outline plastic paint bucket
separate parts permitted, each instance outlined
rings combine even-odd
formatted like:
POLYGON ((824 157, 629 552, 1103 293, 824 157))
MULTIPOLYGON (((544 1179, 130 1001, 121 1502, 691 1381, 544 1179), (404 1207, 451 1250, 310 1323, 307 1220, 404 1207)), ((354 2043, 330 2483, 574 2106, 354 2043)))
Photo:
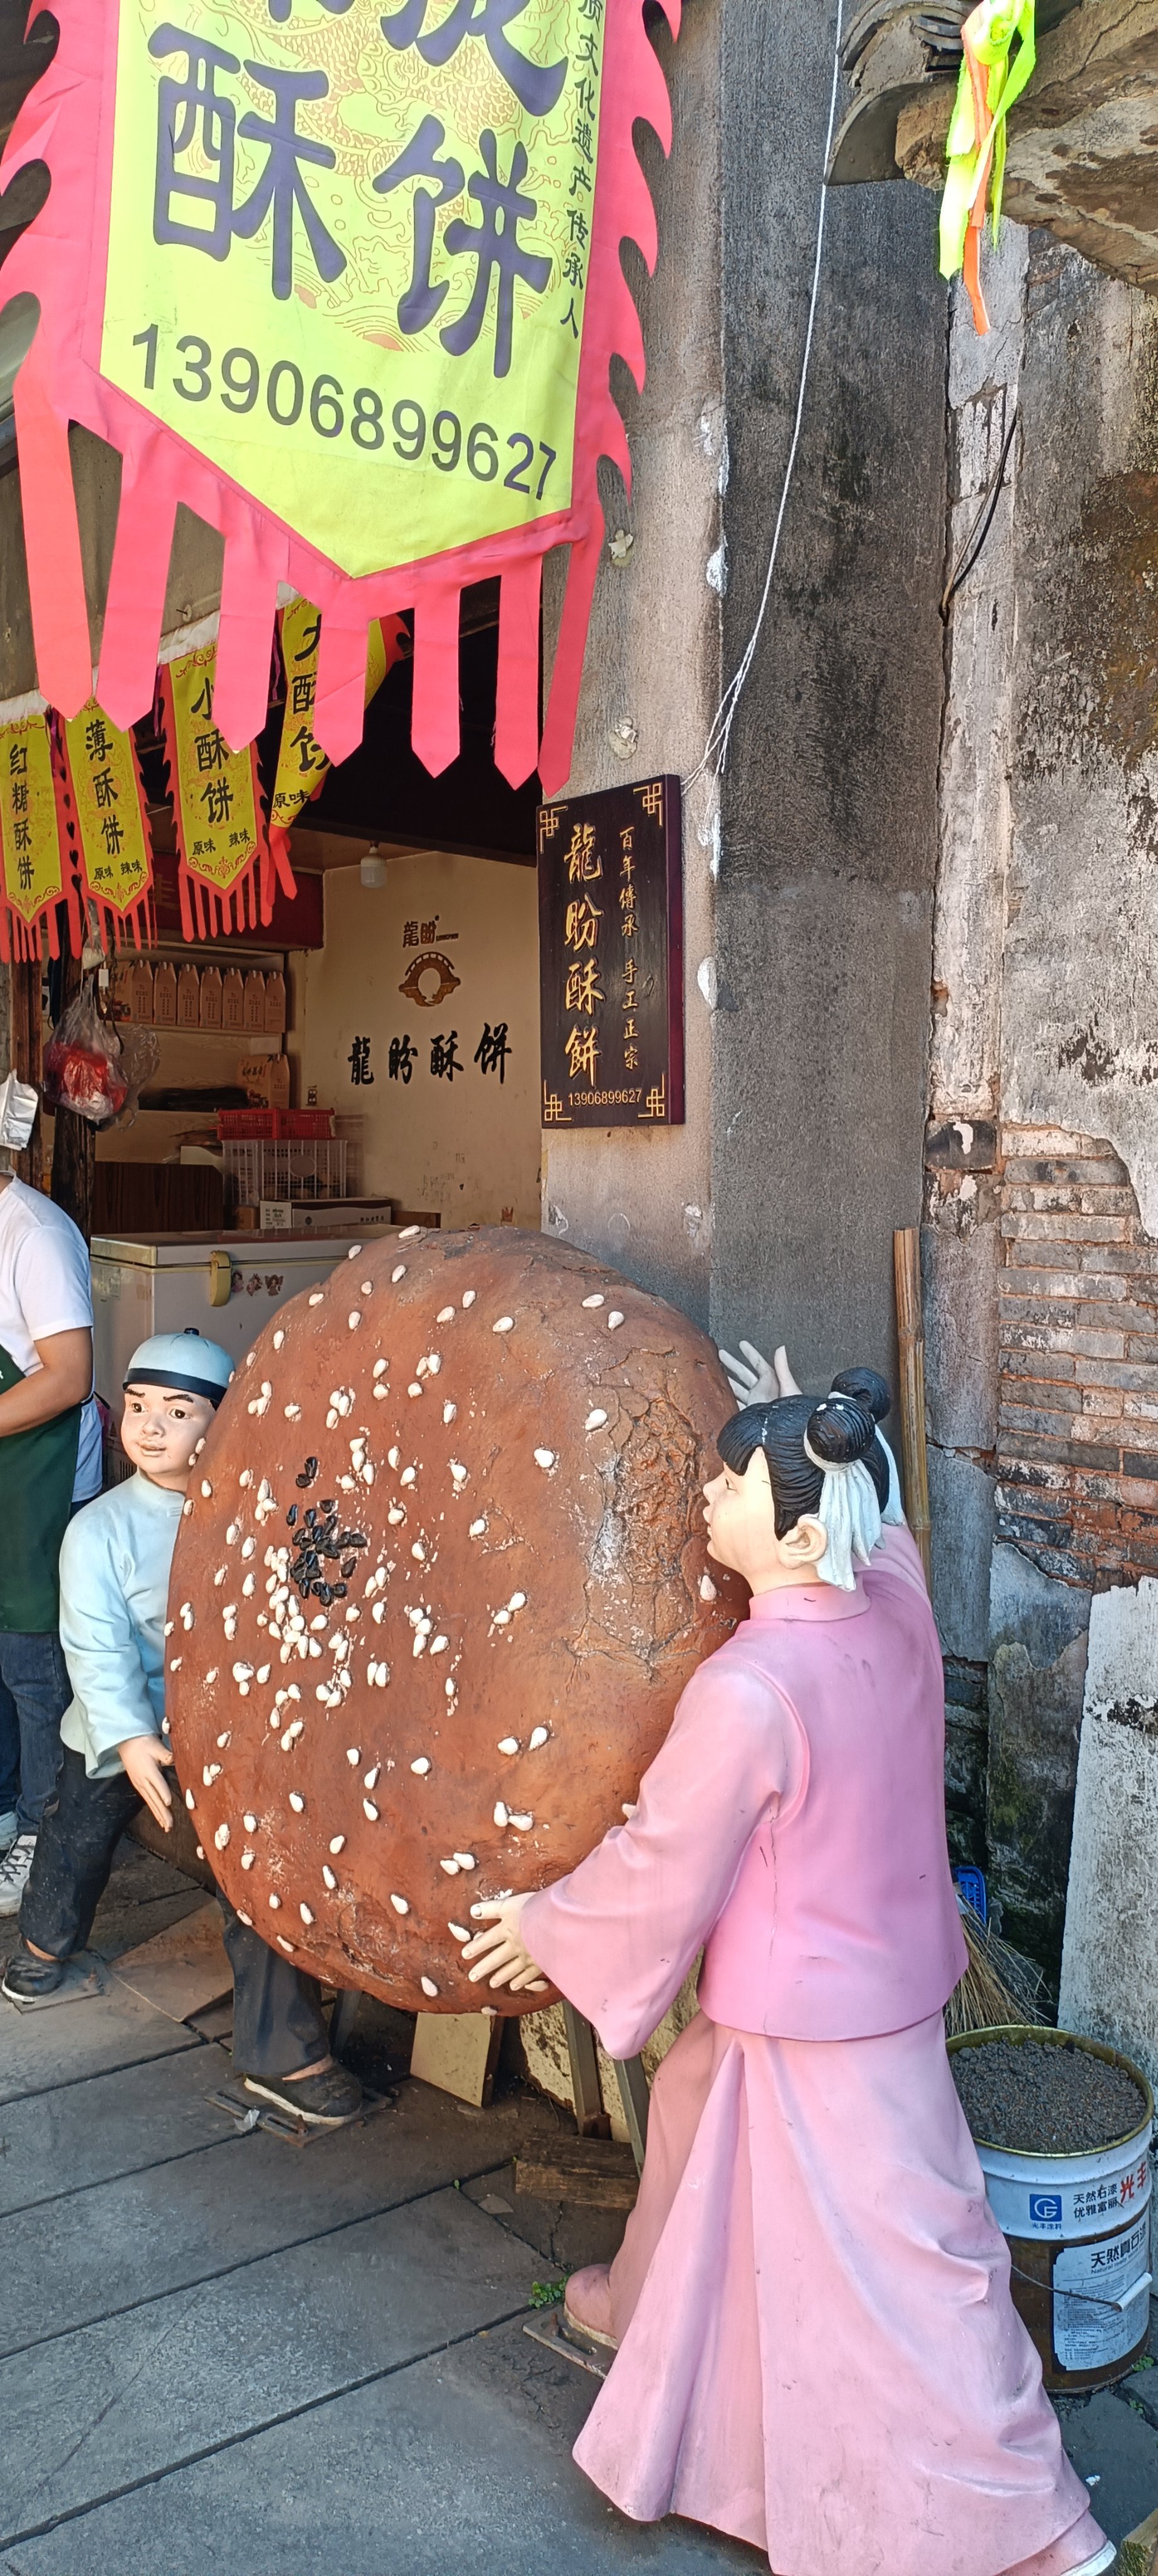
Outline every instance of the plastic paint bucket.
POLYGON ((951 2039, 949 2053, 993 2043, 1034 2043, 1075 2048, 1125 2072, 1139 2089, 1140 2117, 1124 2137, 1086 2153, 1062 2155, 1000 2147, 975 2139, 992 2213, 1010 2245, 1013 2300, 1039 2352, 1046 2387, 1057 2392, 1089 2389, 1122 2378, 1145 2347, 1149 2328, 1151 2169, 1149 2151, 1155 2108, 1149 2082, 1136 2064, 1107 2046, 1060 2030, 1011 2024, 951 2039))

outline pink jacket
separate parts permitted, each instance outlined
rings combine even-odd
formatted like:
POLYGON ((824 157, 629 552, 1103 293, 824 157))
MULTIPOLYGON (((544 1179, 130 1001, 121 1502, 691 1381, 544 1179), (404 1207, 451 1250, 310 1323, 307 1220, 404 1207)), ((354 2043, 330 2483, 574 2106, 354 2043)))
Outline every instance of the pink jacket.
POLYGON ((944 1837, 943 1679, 938 1641, 913 1542, 898 1531, 853 1594, 818 1585, 788 1588, 754 1599, 747 1622, 698 1670, 679 1702, 668 1737, 640 1786, 638 1811, 568 1876, 531 1899, 521 1922, 528 1949, 556 1985, 595 2025, 612 2056, 630 2056, 651 2035, 704 1946, 699 2002, 712 2021, 749 2032, 818 2040, 864 2037, 910 2026, 943 2007, 967 1963, 944 1837))

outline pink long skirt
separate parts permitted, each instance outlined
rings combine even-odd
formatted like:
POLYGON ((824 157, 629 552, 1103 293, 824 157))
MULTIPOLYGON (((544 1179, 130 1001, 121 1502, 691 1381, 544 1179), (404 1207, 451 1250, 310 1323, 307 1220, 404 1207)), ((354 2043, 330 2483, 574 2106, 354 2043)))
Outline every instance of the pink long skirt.
POLYGON ((717 2026, 700 2013, 663 2062, 653 2088, 646 2164, 637 2205, 610 2276, 611 2325, 621 2349, 575 2449, 576 2462, 625 2514, 647 2522, 674 2511, 765 2549, 778 2576, 1067 2576, 1103 2546, 1086 2491, 1067 2462, 1034 2349, 1010 2302, 1008 2251, 986 2205, 983 2178, 950 2074, 940 2015, 893 2035, 842 2043, 777 2040, 717 2026))

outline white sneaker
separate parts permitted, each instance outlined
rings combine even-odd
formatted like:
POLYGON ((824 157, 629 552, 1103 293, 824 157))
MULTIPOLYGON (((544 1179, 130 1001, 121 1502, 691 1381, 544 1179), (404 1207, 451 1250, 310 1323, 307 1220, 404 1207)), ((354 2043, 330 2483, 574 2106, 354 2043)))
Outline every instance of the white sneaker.
POLYGON ((36 1833, 22 1832, 17 1834, 5 1859, 0 1864, 0 1917, 10 1917, 18 1914, 36 1848, 36 1833))
POLYGON ((5 1857, 18 1835, 18 1820, 15 1811, 6 1811, 0 1814, 0 1858, 5 1857))

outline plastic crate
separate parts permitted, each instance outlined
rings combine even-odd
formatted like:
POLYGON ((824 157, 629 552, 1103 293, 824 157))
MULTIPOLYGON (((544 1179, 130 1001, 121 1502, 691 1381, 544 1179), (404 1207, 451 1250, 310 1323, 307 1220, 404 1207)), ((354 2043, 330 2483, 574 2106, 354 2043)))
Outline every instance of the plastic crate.
POLYGON ((345 1197, 347 1176, 347 1141, 328 1138, 302 1139, 231 1139, 222 1146, 227 1201, 231 1210, 243 1205, 259 1206, 263 1200, 283 1201, 340 1200, 345 1197))
POLYGON ((239 1110, 219 1110, 217 1114, 218 1141, 303 1140, 329 1140, 333 1133, 333 1111, 326 1109, 291 1110, 282 1108, 255 1106, 239 1110))

